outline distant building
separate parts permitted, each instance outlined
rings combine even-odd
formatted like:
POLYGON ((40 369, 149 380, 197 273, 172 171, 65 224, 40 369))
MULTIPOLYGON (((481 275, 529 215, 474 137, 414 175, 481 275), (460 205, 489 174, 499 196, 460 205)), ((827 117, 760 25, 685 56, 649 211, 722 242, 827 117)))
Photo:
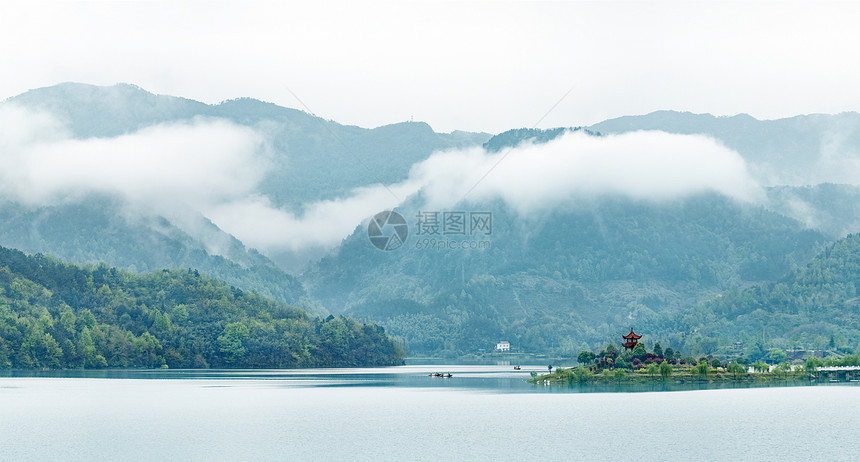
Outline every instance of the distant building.
POLYGON ((498 342, 495 348, 496 350, 501 352, 510 351, 510 343, 507 341, 502 341, 498 342))
POLYGON ((643 336, 635 334, 632 328, 629 334, 622 336, 625 341, 622 346, 628 349, 633 350, 638 343, 638 341, 643 336))

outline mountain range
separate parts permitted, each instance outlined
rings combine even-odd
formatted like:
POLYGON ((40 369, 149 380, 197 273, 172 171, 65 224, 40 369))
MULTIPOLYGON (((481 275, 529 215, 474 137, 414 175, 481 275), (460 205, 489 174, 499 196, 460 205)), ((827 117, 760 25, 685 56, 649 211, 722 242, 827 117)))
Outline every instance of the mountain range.
MULTIPOLYGON (((486 212, 492 214, 493 230, 481 248, 436 250, 417 249, 423 239, 415 234, 422 211, 427 212, 428 190, 398 197, 396 210, 406 218, 411 234, 401 250, 381 252, 368 240, 368 220, 361 222, 336 245, 257 248, 221 228, 205 211, 187 208, 171 213, 145 208, 112 191, 97 191, 34 203, 0 191, 0 244, 32 253, 48 253, 78 264, 103 262, 141 273, 163 268, 194 268, 242 289, 301 307, 316 315, 344 314, 382 325, 414 354, 463 354, 490 348, 504 338, 523 351, 569 353, 604 342, 634 325, 652 326, 665 340, 689 351, 702 351, 715 340, 720 345, 732 344, 744 328, 716 329, 702 310, 712 309, 726 317, 734 311, 714 307, 716 297, 775 284, 802 270, 837 240, 860 230, 860 190, 856 175, 860 157, 860 114, 812 115, 765 121, 743 115, 728 117, 667 111, 608 120, 588 127, 513 130, 495 135, 463 132, 437 133, 424 122, 404 122, 371 129, 343 125, 294 109, 243 97, 213 105, 177 97, 156 95, 127 83, 106 87, 69 83, 27 92, 0 103, 0 109, 14 107, 51 115, 72 140, 112 140, 160 127, 218 121, 253 132, 260 142, 263 161, 246 194, 272 208, 307 218, 317 206, 338 203, 367 188, 406 184, 438 153, 461 152, 501 156, 527 145, 540 149, 572 134, 598 140, 644 131, 704 137, 737 154, 763 194, 747 201, 715 191, 698 191, 658 201, 614 192, 578 195, 535 213, 525 214, 508 201, 486 195, 446 204, 438 212, 486 212), (690 323, 672 323, 673 316, 689 316, 690 323)), ((770 341, 784 346, 800 327, 790 322, 779 331, 770 327, 770 341)), ((815 336, 846 335, 858 326, 837 327, 820 320, 815 336)))

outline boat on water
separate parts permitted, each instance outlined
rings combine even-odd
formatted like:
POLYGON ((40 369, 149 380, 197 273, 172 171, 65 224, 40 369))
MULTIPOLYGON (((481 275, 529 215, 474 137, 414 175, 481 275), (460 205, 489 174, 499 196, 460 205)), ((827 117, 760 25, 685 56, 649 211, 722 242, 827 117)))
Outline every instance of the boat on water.
POLYGON ((434 372, 436 373, 430 373, 429 376, 434 377, 440 377, 451 378, 452 376, 453 375, 449 372, 446 374, 438 372, 434 372))

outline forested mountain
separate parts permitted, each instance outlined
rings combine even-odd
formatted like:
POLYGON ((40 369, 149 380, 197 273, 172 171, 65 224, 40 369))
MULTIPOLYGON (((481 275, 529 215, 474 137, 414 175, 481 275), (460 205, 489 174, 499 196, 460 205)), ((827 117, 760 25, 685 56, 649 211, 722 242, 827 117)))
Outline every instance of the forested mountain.
MULTIPOLYGON (((335 313, 344 312, 365 319, 373 319, 404 340, 411 352, 460 353, 491 347, 497 339, 507 339, 527 351, 575 352, 584 343, 603 341, 640 320, 664 311, 673 312, 699 303, 720 292, 754 282, 775 280, 813 256, 828 241, 824 235, 804 228, 800 223, 752 204, 742 204, 716 194, 705 194, 663 204, 620 197, 593 198, 540 217, 522 217, 500 204, 486 204, 480 209, 492 211, 494 225, 488 248, 438 250, 416 247, 424 244, 422 237, 413 235, 401 249, 382 253, 369 243, 365 228, 360 228, 334 253, 303 275, 313 296, 335 313)), ((416 216, 414 208, 399 210, 406 217, 416 216)))
POLYGON ((549 142, 562 135, 569 132, 582 131, 590 135, 599 135, 599 133, 580 127, 574 127, 572 128, 556 128, 544 130, 533 128, 512 129, 498 134, 494 136, 483 145, 484 149, 490 152, 497 152, 507 148, 511 148, 526 142, 537 144, 549 142))
POLYGON ((842 238, 851 233, 860 232, 860 187, 850 184, 840 184, 825 183, 809 186, 774 186, 766 189, 767 199, 765 206, 786 216, 794 218, 808 227, 819 231, 834 239, 842 238))
POLYGON ((302 307, 315 315, 327 315, 326 310, 308 298, 305 290, 298 280, 279 269, 267 258, 252 250, 248 251, 238 240, 224 233, 200 216, 201 226, 207 227, 210 234, 207 244, 193 238, 161 217, 142 216, 132 217, 123 211, 123 204, 108 198, 93 198, 85 203, 33 208, 9 202, 0 204, 0 241, 7 246, 31 253, 46 252, 68 261, 93 264, 108 262, 134 272, 149 272, 161 269, 193 268, 238 287, 256 292, 261 295, 302 307), (211 246, 218 242, 218 255, 210 254, 211 246))
POLYGON ((75 367, 160 367, 198 368, 215 367, 264 368, 393 365, 403 363, 403 350, 377 326, 359 323, 344 317, 312 318, 300 309, 240 290, 191 270, 165 270, 139 275, 103 265, 84 267, 63 263, 54 258, 42 255, 28 256, 18 251, 0 248, 0 368, 75 367))
POLYGON ((524 142, 545 143, 563 134, 567 130, 583 130, 591 134, 612 135, 644 130, 653 130, 676 134, 703 135, 716 139, 742 156, 754 177, 765 186, 808 186, 824 183, 855 184, 854 167, 860 160, 860 114, 853 112, 837 114, 813 114, 773 120, 760 120, 745 114, 727 117, 672 111, 657 111, 646 115, 626 116, 607 120, 590 126, 565 129, 517 129, 500 133, 485 143, 484 147, 492 152, 524 142))
POLYGON ((662 342, 682 346, 692 353, 709 353, 718 349, 741 345, 742 349, 734 351, 753 358, 764 357, 771 347, 785 349, 842 349, 850 351, 860 347, 860 305, 857 290, 860 285, 860 234, 853 234, 830 245, 806 265, 773 282, 756 285, 745 289, 732 289, 694 308, 671 314, 661 314, 643 323, 643 329, 664 333, 662 342))
MULTIPOLYGON (((463 132, 437 133, 422 122, 406 122, 369 129, 339 124, 304 112, 244 97, 212 105, 172 96, 156 95, 129 84, 103 87, 69 83, 31 91, 4 101, 0 106, 46 111, 58 119, 72 141, 106 141, 142 133, 170 136, 154 128, 191 127, 219 120, 218 129, 234 130, 260 144, 230 167, 240 170, 253 163, 258 176, 224 173, 224 183, 247 181, 240 195, 207 195, 200 206, 157 212, 145 209, 147 196, 135 203, 113 190, 60 191, 50 199, 7 192, 27 182, 15 177, 0 187, 0 244, 35 253, 49 253, 77 263, 96 265, 101 261, 145 275, 117 274, 148 287, 199 283, 191 268, 236 286, 245 297, 267 297, 320 314, 343 313, 380 324, 404 341, 411 353, 460 354, 489 348, 501 338, 526 351, 571 353, 603 343, 634 324, 661 330, 667 343, 693 351, 730 343, 734 337, 751 346, 759 334, 740 326, 758 310, 742 313, 705 303, 720 294, 745 300, 750 285, 761 291, 803 265, 833 241, 860 229, 860 188, 852 176, 860 162, 860 114, 800 116, 781 120, 758 120, 746 115, 727 117, 664 111, 609 120, 590 127, 510 130, 496 135, 463 132), (523 143, 543 144, 574 130, 608 141, 613 135, 640 130, 707 136, 740 154, 742 161, 733 157, 765 192, 749 202, 738 202, 716 193, 683 193, 674 199, 642 200, 604 191, 571 198, 568 203, 525 214, 494 198, 470 201, 459 210, 491 212, 495 224, 489 236, 469 236, 475 247, 433 249, 449 239, 416 235, 416 220, 425 190, 404 198, 398 209, 408 220, 411 233, 403 248, 386 253, 370 245, 365 222, 325 257, 302 268, 301 283, 283 270, 298 271, 308 258, 326 250, 311 239, 305 248, 288 240, 258 251, 214 225, 222 222, 202 210, 247 211, 247 227, 280 237, 324 206, 340 203, 364 187, 395 184, 427 172, 419 167, 433 152, 469 147, 462 159, 478 159, 476 165, 523 143), (266 228, 281 219, 280 228, 266 228)), ((768 338, 785 343, 804 332, 795 342, 820 343, 832 325, 782 313, 796 305, 774 308, 772 319, 785 319, 784 324, 755 324, 768 338)), ((322 215, 303 234, 324 233, 335 216, 322 215)), ((197 164, 218 163, 207 145, 197 164)), ((211 366, 227 364, 216 356, 202 356, 211 366)), ((183 144, 171 147, 170 156, 184 157, 183 144)), ((182 361, 167 364, 188 364, 189 350, 181 350, 182 361)), ((79 270, 93 277, 102 265, 79 270)), ((850 318, 836 335, 849 335, 850 318)), ((325 323, 305 319, 314 331, 325 323)), ((62 300, 72 310, 90 308, 62 300)), ((666 166, 668 181, 680 174, 666 166)), ((157 197, 172 203, 171 190, 157 197)), ((147 191, 158 191, 160 184, 146 185, 147 191)), ((135 155, 156 156, 152 149, 135 155)), ((129 329, 134 339, 144 333, 129 329)), ((139 303, 153 308, 148 297, 139 303)))
MULTIPOLYGON (((246 98, 210 105, 179 97, 155 95, 133 85, 121 84, 105 87, 74 83, 66 83, 25 92, 0 104, 47 112, 58 119, 75 139, 108 139, 150 127, 199 120, 224 120, 265 133, 270 147, 266 172, 257 189, 278 207, 300 211, 303 204, 340 196, 354 188, 381 181, 392 182, 403 180, 412 164, 427 157, 433 150, 479 144, 490 135, 461 132, 438 134, 425 123, 404 123, 369 129, 337 124, 297 110, 246 98)), ((283 268, 296 269, 301 262, 287 252, 278 265, 212 224, 207 218, 183 212, 183 223, 176 223, 173 218, 127 207, 122 197, 96 194, 39 205, 27 204, 3 197, 0 190, 0 244, 34 253, 49 253, 81 264, 103 262, 135 271, 149 271, 162 268, 195 268, 242 288, 308 309, 317 314, 326 310, 305 297, 304 290, 283 268)))
POLYGON ((726 117, 670 111, 659 111, 645 116, 631 116, 605 121, 587 128, 515 129, 498 134, 483 145, 488 151, 498 151, 518 145, 524 142, 537 144, 549 142, 569 131, 581 130, 592 135, 616 134, 639 130, 655 130, 683 134, 701 134, 715 138, 740 153, 752 169, 760 169, 767 174, 758 179, 776 184, 765 188, 766 200, 761 204, 766 208, 796 220, 809 228, 823 233, 834 240, 860 230, 860 187, 856 185, 852 166, 860 162, 860 117, 854 113, 806 116, 770 121, 761 121, 745 115, 726 117), (830 170, 841 170, 840 175, 824 175, 822 157, 828 158, 830 170), (827 178, 837 178, 844 174, 849 183, 838 184, 827 178), (778 179, 793 180, 799 185, 785 184, 778 179), (826 178, 820 182, 819 173, 826 178))

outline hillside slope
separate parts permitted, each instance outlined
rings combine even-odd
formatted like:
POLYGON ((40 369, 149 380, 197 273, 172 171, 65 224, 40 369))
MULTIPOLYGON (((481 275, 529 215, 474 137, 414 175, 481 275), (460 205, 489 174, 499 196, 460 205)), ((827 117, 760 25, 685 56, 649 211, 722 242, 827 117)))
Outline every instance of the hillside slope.
MULTIPOLYGON (((493 231, 487 248, 438 250, 419 247, 423 241, 420 236, 410 236, 404 248, 383 253, 370 244, 365 227, 359 228, 335 253, 319 262, 302 276, 311 293, 335 313, 342 312, 379 323, 395 335, 402 337, 412 352, 457 354, 490 348, 504 338, 529 351, 573 352, 584 343, 599 342, 640 319, 693 306, 725 290, 757 282, 776 280, 814 255, 828 240, 822 234, 805 229, 800 223, 755 205, 738 203, 717 194, 707 194, 661 204, 612 196, 585 201, 538 219, 521 217, 501 204, 483 204, 477 209, 493 211, 493 231)), ((415 210, 405 208, 399 211, 406 217, 415 217, 415 210)))
POLYGON ((191 368, 222 367, 256 368, 333 367, 394 365, 402 363, 403 351, 378 326, 359 323, 349 318, 312 318, 300 309, 240 290, 191 270, 160 271, 138 275, 107 266, 81 267, 41 255, 27 256, 21 252, 0 247, 0 368, 157 367, 191 368))
POLYGON ((706 353, 701 346, 705 344, 712 349, 734 345, 737 341, 744 346, 743 353, 753 358, 763 357, 771 347, 786 349, 825 349, 844 348, 849 351, 858 347, 860 332, 860 302, 858 298, 860 283, 860 234, 852 234, 830 245, 807 264, 774 282, 759 284, 742 290, 738 289, 729 291, 696 307, 673 316, 661 315, 651 320, 642 327, 655 332, 672 332, 665 337, 668 343, 678 345, 685 344, 689 351, 706 353))

